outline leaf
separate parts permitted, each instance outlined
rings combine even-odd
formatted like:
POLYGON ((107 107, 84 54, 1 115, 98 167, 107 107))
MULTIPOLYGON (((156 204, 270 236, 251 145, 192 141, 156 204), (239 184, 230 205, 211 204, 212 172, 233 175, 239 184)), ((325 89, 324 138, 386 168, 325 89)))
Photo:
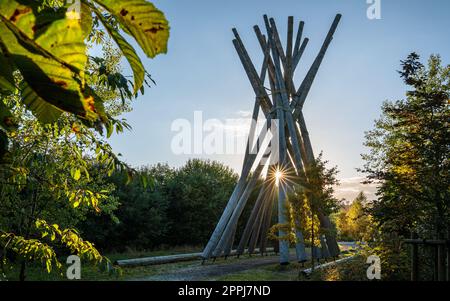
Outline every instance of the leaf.
POLYGON ((1 65, 0 72, 0 89, 2 89, 10 91, 14 91, 15 87, 15 83, 13 75, 13 67, 11 66, 11 62, 5 57, 1 49, 3 45, 2 45, 0 40, 0 67, 1 65))
POLYGON ((76 169, 74 173, 73 177, 77 182, 81 177, 81 173, 80 169, 76 169))
POLYGON ((111 36, 117 44, 128 61, 133 71, 134 79, 134 94, 136 94, 141 88, 143 86, 145 74, 145 69, 140 59, 136 53, 135 49, 112 27, 101 13, 100 11, 93 7, 95 13, 101 21, 111 36))
POLYGON ((33 91, 28 84, 24 83, 22 90, 21 88, 22 101, 30 111, 32 111, 33 115, 37 117, 40 122, 44 124, 55 123, 61 115, 63 111, 59 109, 51 104, 47 102, 40 97, 33 91))
POLYGON ((148 57, 153 58, 158 54, 167 52, 167 44, 169 36, 169 25, 163 13, 152 4, 144 0, 124 0, 120 1, 114 0, 95 0, 95 2, 99 4, 116 17, 124 31, 132 35, 148 57))
POLYGON ((49 274, 51 271, 51 260, 46 260, 46 269, 49 274))
POLYGON ((34 92, 45 101, 62 110, 76 114, 78 117, 90 120, 94 120, 98 118, 95 107, 91 105, 83 93, 84 77, 84 67, 87 61, 86 50, 83 33, 78 20, 60 19, 54 17, 54 21, 44 23, 36 18, 31 7, 23 5, 11 0, 0 2, 0 19, 4 22, 0 22, 0 36, 9 56, 21 72, 25 80, 34 92))

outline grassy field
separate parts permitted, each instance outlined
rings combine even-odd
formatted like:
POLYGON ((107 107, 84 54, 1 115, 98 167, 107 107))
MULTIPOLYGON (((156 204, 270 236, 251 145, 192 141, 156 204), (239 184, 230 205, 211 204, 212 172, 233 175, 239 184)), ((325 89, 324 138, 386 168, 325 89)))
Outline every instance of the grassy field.
MULTIPOLYGON (((111 273, 106 271, 100 267, 87 263, 82 263, 82 273, 81 278, 85 281, 118 281, 131 279, 160 274, 188 266, 192 262, 181 262, 179 263, 134 267, 127 267, 117 268, 111 273)), ((166 250, 162 249, 153 251, 140 251, 130 250, 124 253, 104 254, 111 262, 122 259, 127 259, 147 257, 192 253, 201 251, 201 247, 179 247, 166 250)), ((27 281, 67 281, 65 273, 54 270, 50 273, 46 272, 44 267, 38 264, 27 265, 27 281)), ((19 280, 19 268, 6 269, 6 278, 11 281, 19 280)), ((60 259, 61 262, 64 269, 64 259, 60 259)))
MULTIPOLYGON (((334 265, 328 268, 314 272, 310 277, 306 277, 299 273, 302 270, 310 267, 312 263, 308 262, 302 264, 296 263, 292 263, 286 266, 281 266, 278 264, 273 264, 244 271, 232 273, 217 277, 211 280, 228 281, 287 281, 330 280, 363 280, 361 275, 365 275, 365 264, 360 260, 354 260, 354 261, 338 265, 334 265)), ((82 280, 87 281, 117 281, 132 280, 175 272, 181 269, 200 265, 198 260, 192 261, 155 265, 132 267, 122 267, 117 269, 112 273, 100 269, 99 267, 88 264, 82 264, 82 280)), ((182 247, 173 249, 146 252, 130 251, 119 254, 105 254, 112 262, 121 259, 148 257, 179 254, 201 252, 201 247, 182 247)), ((36 264, 27 266, 27 281, 67 281, 65 271, 61 272, 55 270, 50 273, 46 273, 44 268, 36 264)), ((207 265, 231 264, 247 259, 244 257, 239 258, 233 257, 226 259, 219 259, 215 262, 208 262, 207 265)), ((19 270, 16 268, 5 271, 8 280, 18 280, 19 270)), ((340 247, 343 251, 342 256, 349 256, 353 255, 353 251, 345 247, 340 247)), ((64 259, 60 261, 64 264, 64 259)))

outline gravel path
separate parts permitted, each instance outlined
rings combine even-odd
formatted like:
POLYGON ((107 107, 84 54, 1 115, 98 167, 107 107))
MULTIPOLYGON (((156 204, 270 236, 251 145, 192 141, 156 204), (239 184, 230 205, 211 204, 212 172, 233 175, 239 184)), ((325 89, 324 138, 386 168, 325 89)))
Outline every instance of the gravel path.
MULTIPOLYGON (((234 259, 230 259, 231 263, 226 263, 222 259, 220 263, 215 263, 209 262, 204 265, 199 261, 194 262, 192 266, 180 269, 175 272, 170 272, 162 275, 158 275, 137 279, 137 281, 194 281, 215 280, 214 278, 225 275, 273 264, 278 263, 279 257, 275 255, 265 256, 256 255, 250 258, 234 259)), ((291 255, 291 260, 295 262, 295 255, 291 255)))

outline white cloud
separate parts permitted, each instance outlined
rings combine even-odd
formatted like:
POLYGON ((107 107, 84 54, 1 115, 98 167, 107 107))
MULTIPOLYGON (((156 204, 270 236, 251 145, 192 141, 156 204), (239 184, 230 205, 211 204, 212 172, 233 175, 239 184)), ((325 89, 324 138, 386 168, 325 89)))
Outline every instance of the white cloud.
POLYGON ((236 112, 236 115, 240 116, 238 117, 247 118, 251 118, 252 114, 252 112, 250 111, 244 110, 240 110, 236 112))
POLYGON ((365 184, 361 183, 366 179, 363 177, 352 177, 350 178, 345 178, 340 180, 340 185, 335 187, 335 192, 334 194, 336 198, 341 199, 345 199, 345 202, 348 203, 352 201, 361 191, 366 195, 369 201, 376 199, 375 193, 377 189, 377 183, 365 184))

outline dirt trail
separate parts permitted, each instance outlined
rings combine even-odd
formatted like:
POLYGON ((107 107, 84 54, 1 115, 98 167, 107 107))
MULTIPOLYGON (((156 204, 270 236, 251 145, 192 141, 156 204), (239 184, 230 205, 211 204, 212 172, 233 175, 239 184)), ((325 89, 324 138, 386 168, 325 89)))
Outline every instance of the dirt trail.
MULTIPOLYGON (((264 257, 256 255, 254 257, 242 259, 243 260, 230 259, 231 263, 222 260, 220 263, 215 263, 209 262, 203 265, 202 266, 201 261, 195 261, 191 266, 177 270, 177 271, 167 273, 163 275, 157 275, 136 279, 138 281, 194 281, 215 280, 216 277, 243 271, 268 265, 274 264, 279 261, 279 257, 275 255, 265 256, 264 257)), ((291 260, 295 262, 295 256, 291 254, 291 260)))

